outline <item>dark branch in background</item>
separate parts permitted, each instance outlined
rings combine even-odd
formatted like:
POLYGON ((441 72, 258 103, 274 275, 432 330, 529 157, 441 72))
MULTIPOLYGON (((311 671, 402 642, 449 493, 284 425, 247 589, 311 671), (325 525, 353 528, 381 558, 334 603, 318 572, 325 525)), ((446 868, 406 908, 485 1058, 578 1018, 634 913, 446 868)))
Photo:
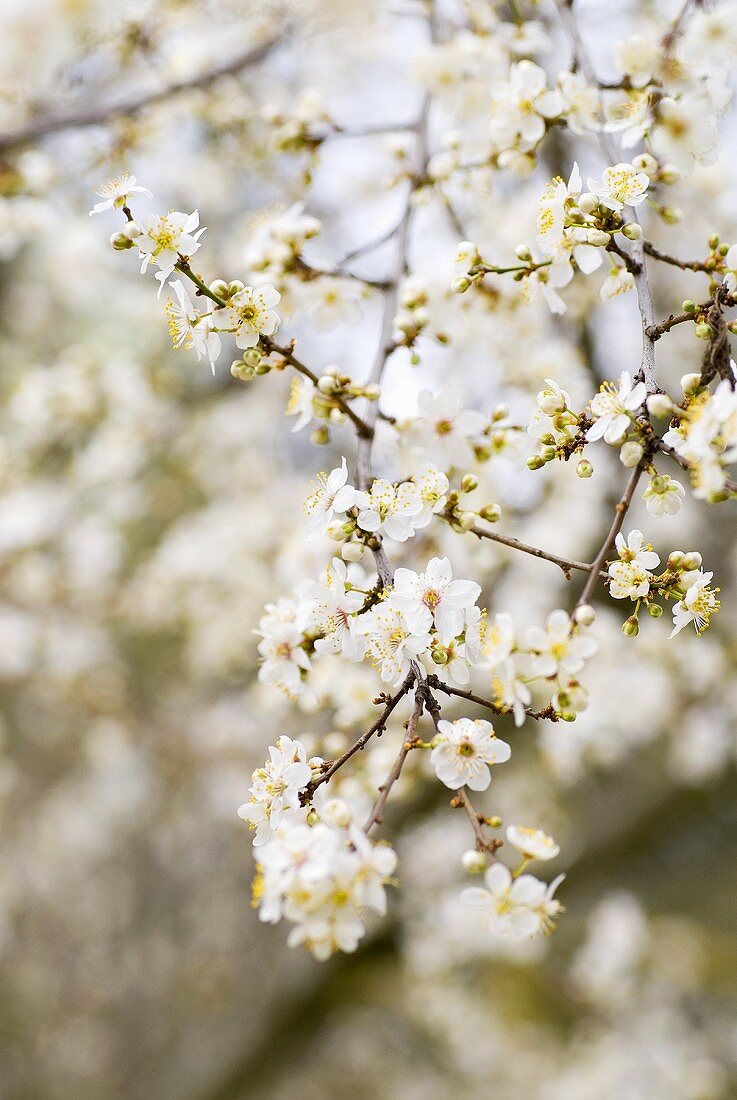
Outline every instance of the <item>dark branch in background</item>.
POLYGON ((223 77, 236 74, 246 68, 261 61, 284 39, 285 30, 255 47, 251 46, 228 61, 212 67, 194 76, 168 85, 156 91, 138 94, 111 104, 91 105, 67 114, 51 115, 33 120, 18 128, 0 135, 0 151, 4 151, 27 143, 55 132, 74 129, 82 129, 103 124, 117 117, 130 117, 175 95, 194 89, 207 87, 223 77))

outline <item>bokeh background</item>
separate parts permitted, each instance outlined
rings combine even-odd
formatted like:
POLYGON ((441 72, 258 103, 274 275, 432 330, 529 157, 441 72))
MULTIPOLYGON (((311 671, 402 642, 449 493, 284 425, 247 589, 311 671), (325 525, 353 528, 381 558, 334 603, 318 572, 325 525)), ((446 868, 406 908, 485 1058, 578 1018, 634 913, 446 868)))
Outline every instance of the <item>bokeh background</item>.
MULTIPOLYGON (((689 504, 678 518, 634 515, 660 553, 698 548, 722 587, 722 610, 708 635, 667 641, 667 623, 648 621, 635 641, 621 636, 619 608, 601 603, 589 711, 573 724, 499 731, 514 739, 514 764, 494 776, 488 807, 505 818, 544 825, 561 842, 566 914, 553 938, 509 947, 473 933, 458 902, 467 829, 421 767, 404 779, 387 825, 400 853, 401 888, 356 955, 321 964, 286 948, 284 929, 261 925, 249 903, 250 837, 235 813, 268 746, 283 731, 330 755, 366 724, 378 682, 370 669, 324 665, 311 696, 297 708, 258 683, 254 629, 263 606, 314 572, 331 548, 304 544, 305 481, 354 446, 345 428, 320 452, 284 418, 290 380, 274 374, 247 384, 231 379, 225 355, 214 376, 188 352, 173 352, 152 276, 140 277, 134 255, 110 250, 115 214, 89 218, 93 187, 126 167, 156 193, 136 210, 199 209, 207 229, 197 263, 206 276, 247 277, 249 246, 268 220, 302 199, 324 227, 310 254, 328 263, 384 232, 399 210, 396 135, 327 140, 316 157, 275 148, 272 103, 289 116, 305 89, 318 89, 329 114, 347 127, 412 119, 425 87, 435 94, 431 131, 436 149, 448 129, 483 134, 490 76, 483 50, 462 66, 452 48, 429 54, 423 5, 413 0, 298 0, 284 5, 198 0, 106 4, 93 0, 0 0, 0 133, 188 81, 256 43, 279 39, 261 63, 98 125, 66 128, 32 141, 0 144, 0 1094, 8 1100, 213 1100, 347 1098, 509 1100, 714 1100, 737 1095, 737 741, 735 507, 689 504)), ((414 220, 411 266, 428 280, 433 318, 415 366, 403 352, 392 357, 384 399, 387 412, 409 416, 421 388, 456 381, 470 405, 487 410, 505 400, 524 424, 544 377, 558 379, 582 406, 601 379, 638 364, 639 325, 633 295, 602 308, 590 279, 570 288, 568 315, 554 323, 543 304, 521 307, 512 285, 463 299, 449 294, 457 236, 439 190, 427 189, 414 220)), ((526 440, 483 466, 477 499, 503 505, 502 530, 566 555, 590 561, 623 477, 615 455, 601 453, 593 480, 581 483, 567 464, 530 475, 526 440)), ((540 175, 528 181, 502 174, 443 184, 484 255, 503 257, 532 233, 540 181, 578 156, 587 175, 601 169, 595 139, 555 140, 540 175)), ((576 595, 556 567, 432 527, 418 553, 448 552, 458 574, 483 580, 486 605, 532 623, 576 595)), ((698 254, 711 231, 736 240, 734 124, 726 117, 721 159, 671 190, 686 216, 678 228, 652 224, 648 235, 684 255, 698 254)), ((361 298, 361 319, 324 330, 319 287, 285 292, 283 330, 315 367, 336 363, 362 377, 376 345, 380 297, 361 298)), ((611 41, 672 12, 673 4, 579 2, 580 23, 603 74, 612 74, 611 41)), ((672 383, 698 365, 701 347, 684 326, 658 347, 661 378, 672 383)), ((665 270, 654 282, 659 315, 700 294, 698 275, 665 270)), ((395 725, 345 783, 376 787, 397 749, 395 725)), ((541 2, 536 16, 549 27, 551 72, 566 62, 551 7, 541 2)), ((356 261, 360 273, 381 278, 393 256, 390 244, 356 261)), ((469 7, 448 2, 446 31, 469 7)))

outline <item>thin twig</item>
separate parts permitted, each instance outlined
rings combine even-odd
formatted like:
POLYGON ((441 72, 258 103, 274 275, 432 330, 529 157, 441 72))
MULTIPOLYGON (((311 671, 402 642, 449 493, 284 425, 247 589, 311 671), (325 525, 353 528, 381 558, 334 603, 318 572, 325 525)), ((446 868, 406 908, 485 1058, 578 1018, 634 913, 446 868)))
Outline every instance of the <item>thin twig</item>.
POLYGON ((571 574, 573 570, 589 573, 592 568, 592 564, 564 558, 523 542, 511 536, 503 535, 497 532, 484 529, 477 525, 464 529, 482 539, 487 539, 517 550, 540 559, 546 560, 558 566, 563 572, 567 580, 571 580, 571 574))
POLYGON ((495 853, 504 843, 501 839, 487 836, 485 826, 487 819, 485 815, 479 813, 474 807, 468 794, 466 787, 462 787, 457 791, 451 804, 464 810, 472 826, 476 840, 476 847, 478 851, 482 851, 493 857, 495 853))
POLYGON ((407 757, 413 746, 416 730, 425 705, 425 689, 421 684, 416 690, 414 708, 407 724, 406 735, 403 740, 399 753, 389 774, 384 782, 379 786, 379 793, 369 816, 364 826, 364 831, 367 835, 375 825, 381 825, 384 808, 392 787, 398 780, 407 757))
MULTIPOLYGON (((492 701, 466 690, 453 687, 443 682, 435 674, 427 677, 427 683, 432 689, 440 691, 449 696, 457 697, 485 708, 498 715, 506 715, 512 713, 512 708, 492 701)), ((527 716, 534 719, 547 719, 557 721, 557 716, 552 704, 541 711, 535 711, 530 708, 524 708, 527 716)))

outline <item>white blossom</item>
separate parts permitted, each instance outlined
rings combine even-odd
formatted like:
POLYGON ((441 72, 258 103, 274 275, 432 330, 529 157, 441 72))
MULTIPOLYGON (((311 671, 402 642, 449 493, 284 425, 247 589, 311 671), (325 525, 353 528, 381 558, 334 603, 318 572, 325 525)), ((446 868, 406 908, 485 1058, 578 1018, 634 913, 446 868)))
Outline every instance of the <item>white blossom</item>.
POLYGON ((491 723, 480 719, 461 718, 453 722, 441 719, 438 723, 438 733, 430 759, 437 776, 444 784, 452 789, 468 786, 471 790, 482 791, 488 787, 491 779, 490 766, 508 761, 512 755, 510 746, 496 737, 491 723))

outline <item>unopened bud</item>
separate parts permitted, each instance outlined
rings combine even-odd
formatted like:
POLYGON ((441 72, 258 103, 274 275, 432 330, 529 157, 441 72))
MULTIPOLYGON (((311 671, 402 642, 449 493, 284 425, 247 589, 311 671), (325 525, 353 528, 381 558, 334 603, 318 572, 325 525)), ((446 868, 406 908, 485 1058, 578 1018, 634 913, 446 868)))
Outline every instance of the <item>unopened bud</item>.
POLYGON ((243 359, 246 364, 255 368, 261 364, 263 358, 262 354, 257 348, 253 347, 246 350, 243 354, 243 359))
POLYGON ((133 220, 127 221, 122 231, 129 239, 133 241, 143 233, 142 228, 138 223, 133 220))
POLYGON ((708 245, 711 250, 715 249, 719 246, 720 242, 720 238, 718 234, 712 234, 708 239, 708 245))
POLYGON ((462 865, 465 871, 472 874, 481 874, 486 870, 487 860, 484 853, 473 849, 469 849, 462 854, 461 861, 462 865))
POLYGON ((350 823, 352 819, 352 814, 349 806, 341 798, 331 798, 325 802, 320 811, 320 816, 325 823, 334 827, 341 828, 346 828, 350 823))
POLYGON ((557 448, 554 446, 544 446, 540 449, 539 456, 544 463, 552 461, 557 457, 557 448))
POLYGON ((680 384, 684 394, 688 396, 695 394, 701 388, 701 374, 693 372, 695 373, 686 373, 680 380, 680 384))
POLYGON ((261 376, 268 374, 272 369, 270 364, 266 362, 262 359, 255 368, 256 375, 261 376))
POLYGON ((668 416, 672 413, 673 407, 672 401, 667 394, 656 393, 647 398, 647 408, 649 413, 656 418, 662 418, 668 416))
POLYGON ((654 603, 648 605, 648 613, 652 618, 656 619, 661 617, 663 613, 663 608, 661 605, 654 603))
POLYGON ((594 471, 593 465, 586 459, 581 459, 578 463, 576 467, 577 476, 582 479, 588 479, 593 475, 594 471))
POLYGON ((251 381, 255 376, 255 371, 253 367, 248 365, 241 359, 235 360, 231 363, 230 372, 234 378, 244 381, 251 381))
POLYGON ((632 241, 640 239, 642 235, 642 228, 636 221, 631 223, 628 223, 623 226, 622 231, 623 235, 628 239, 632 241))
POLYGON ((645 153, 641 153, 634 157, 632 161, 633 166, 639 171, 645 172, 650 177, 654 176, 658 169, 658 164, 652 155, 645 153))
POLYGON ((620 461, 624 466, 630 468, 636 466, 642 458, 644 452, 641 444, 634 441, 629 441, 624 443, 620 449, 619 455, 620 461))
POLYGON ((496 405, 492 411, 491 418, 494 423, 505 419, 509 416, 509 406, 505 404, 501 403, 496 405))
POLYGON ((110 236, 110 244, 113 249, 117 251, 127 250, 133 246, 133 242, 130 237, 127 236, 125 232, 116 232, 110 236))
POLYGON ((457 521, 462 529, 469 530, 475 525, 476 517, 474 513, 470 511, 463 511, 457 516, 457 521))
POLYGON ((579 625, 588 626, 592 625, 596 617, 595 609, 589 604, 580 604, 575 610, 573 614, 574 621, 579 625))
POLYGON ((227 298, 229 295, 229 288, 227 283, 222 279, 216 279, 209 284, 209 289, 216 297, 223 298, 227 298))
POLYGON ((465 293, 471 287, 471 280, 464 276, 460 276, 453 279, 451 283, 451 288, 452 292, 459 294, 465 293))
POLYGON ((688 571, 700 569, 703 560, 701 554, 695 550, 687 553, 684 557, 683 562, 683 569, 688 571))
POLYGON ((666 224, 676 224, 682 220, 683 212, 679 207, 659 207, 659 213, 661 217, 666 224))
POLYGON ((583 192, 578 199, 578 208, 585 214, 589 214, 593 212, 598 205, 598 199, 596 195, 590 192, 583 192))
POLYGON ((378 399, 381 394, 381 387, 376 383, 370 383, 363 388, 363 394, 366 399, 373 401, 378 399))
POLYGON ((320 426, 311 433, 310 440, 312 443, 319 446, 326 445, 330 442, 330 435, 327 427, 323 426, 320 426))
POLYGON ((318 390, 323 394, 330 395, 340 388, 336 379, 330 375, 323 375, 318 379, 317 386, 318 390))
POLYGON ((460 488, 462 493, 470 493, 478 487, 479 482, 477 477, 472 474, 467 474, 462 478, 460 488))
POLYGON ((696 325, 694 331, 697 338, 707 341, 711 339, 713 331, 710 325, 706 322, 701 322, 696 325))
POLYGON ((538 406, 541 412, 549 416, 553 416, 563 411, 566 407, 565 400, 558 394, 551 392, 542 392, 538 397, 538 406))
POLYGON ((520 244, 515 249, 515 255, 522 263, 528 263, 531 259, 531 251, 528 245, 524 244, 520 244))
POLYGON ((682 551, 673 551, 669 556, 666 566, 667 570, 674 572, 679 572, 683 567, 685 555, 682 551))
POLYGON ((446 665, 448 661, 448 654, 442 649, 436 648, 432 650, 431 656, 434 663, 440 666, 446 665))
POLYGON ((589 229, 586 234, 586 238, 588 243, 597 247, 606 247, 610 241, 610 234, 598 229, 589 229))
POLYGON ((480 509, 479 514, 480 518, 490 523, 496 523, 501 517, 501 508, 496 504, 489 504, 480 509))
POLYGON ((639 625, 637 617, 633 615, 626 619, 622 626, 622 631, 625 636, 634 637, 639 634, 639 625))
POLYGON ((545 464, 542 458, 537 455, 527 458, 526 464, 527 468, 532 471, 540 470, 545 464))
POLYGON ((244 290, 245 286, 243 282, 239 280, 232 280, 228 285, 227 292, 228 296, 232 296, 244 290))
POLYGON ((344 544, 341 550, 341 556, 345 562, 360 562, 365 553, 365 546, 361 543, 350 542, 344 544))

